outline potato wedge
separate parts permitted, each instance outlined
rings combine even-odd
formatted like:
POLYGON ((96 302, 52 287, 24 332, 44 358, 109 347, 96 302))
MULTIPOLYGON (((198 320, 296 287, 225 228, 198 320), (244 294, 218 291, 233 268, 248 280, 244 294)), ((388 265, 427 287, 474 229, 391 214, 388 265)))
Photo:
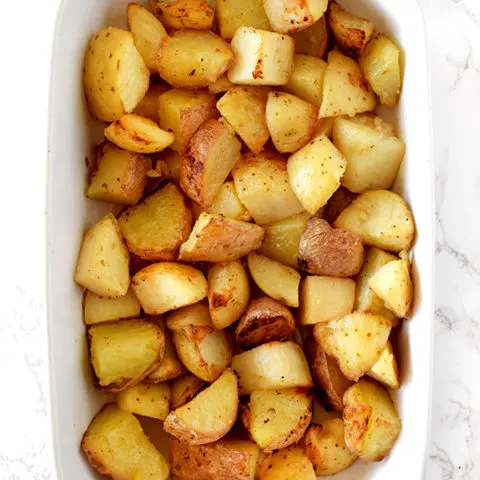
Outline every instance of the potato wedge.
POLYGON ((162 330, 155 324, 142 320, 126 320, 119 322, 93 325, 88 330, 88 340, 90 352, 90 358, 98 383, 99 388, 109 393, 117 393, 139 383, 157 367, 163 359, 165 350, 165 340, 162 330))
POLYGON ((268 94, 270 89, 264 87, 244 86, 232 86, 226 93, 217 103, 217 108, 221 114, 229 123, 252 152, 257 153, 261 151, 270 137, 269 131, 267 127, 265 111, 266 107, 268 94))
POLYGON ((364 244, 392 252, 397 252, 410 249, 414 240, 415 230, 413 215, 407 203, 396 193, 385 190, 376 190, 363 193, 352 202, 339 216, 334 223, 335 227, 347 229, 361 236, 364 244))
POLYGON ((326 204, 329 199, 340 185, 340 181, 346 167, 346 160, 333 144, 326 136, 321 136, 313 139, 301 149, 289 157, 287 167, 290 184, 292 189, 305 209, 313 215, 322 207, 326 204))
POLYGON ((336 219, 342 211, 350 205, 357 196, 357 195, 353 193, 344 187, 339 187, 332 196, 329 200, 326 205, 322 216, 328 223, 333 224, 336 219))
POLYGON ((323 16, 327 9, 328 5, 328 0, 264 0, 264 7, 272 29, 277 32, 287 34, 293 33, 306 28, 312 25, 323 16))
POLYGON ((396 442, 402 428, 399 416, 387 390, 375 382, 362 379, 346 391, 343 399, 345 407, 343 415, 345 426, 345 440, 350 449, 354 450, 364 461, 381 461, 388 453, 396 442))
POLYGON ((388 387, 392 389, 398 389, 400 385, 398 366, 391 342, 389 340, 379 359, 367 374, 367 375, 388 387))
POLYGON ((147 197, 140 203, 123 210, 118 219, 119 225, 129 250, 136 255, 144 259, 155 261, 164 260, 174 260, 182 243, 188 238, 192 228, 192 219, 187 201, 179 188, 174 183, 167 183, 147 197))
POLYGON ((249 349, 273 341, 278 341, 287 339, 295 330, 295 320, 289 309, 269 297, 261 297, 252 301, 244 315, 238 324, 235 332, 236 338, 236 344, 242 348, 249 349))
POLYGON ((312 25, 291 35, 295 41, 295 52, 297 53, 311 55, 323 59, 325 57, 331 42, 331 37, 327 19, 327 15, 322 15, 322 17, 312 25))
POLYGON ((170 388, 168 384, 152 385, 147 385, 142 382, 119 393, 116 399, 117 404, 123 411, 161 420, 165 420, 170 410, 170 388))
POLYGON ((158 70, 161 78, 174 87, 181 88, 203 88, 215 82, 229 69, 233 61, 233 54, 230 45, 220 37, 209 31, 184 29, 174 32, 162 45, 160 49, 159 65, 158 70))
POLYGON ((215 106, 217 100, 215 95, 209 93, 201 90, 172 89, 159 96, 158 101, 159 126, 163 129, 174 133, 175 138, 174 142, 170 145, 171 149, 180 153, 184 152, 190 140, 201 124, 209 119, 218 118, 219 114, 215 106))
POLYGON ((235 165, 240 159, 241 142, 235 137, 233 129, 224 121, 211 119, 203 123, 191 139, 187 149, 182 158, 180 184, 187 196, 201 206, 205 208, 212 204, 217 193, 235 165))
POLYGON ((164 423, 164 429, 179 440, 190 445, 199 445, 214 442, 226 435, 236 421, 239 401, 237 378, 231 369, 226 369, 218 379, 203 391, 198 394, 189 402, 171 412, 164 423))
POLYGON ((240 395, 248 395, 255 391, 298 387, 311 388, 313 383, 308 364, 302 349, 299 345, 290 341, 285 342, 270 342, 245 352, 235 355, 232 360, 232 367, 239 380, 240 395))
POLYGON ((345 157, 347 161, 347 166, 342 181, 343 185, 351 191, 357 193, 362 193, 368 190, 389 189, 392 185, 396 177, 405 153, 405 142, 393 135, 387 135, 383 132, 385 127, 376 128, 374 123, 378 118, 378 123, 384 123, 378 116, 369 125, 355 117, 351 118, 337 118, 334 123, 333 136, 333 141, 335 145, 345 157))
POLYGON ((340 369, 349 380, 357 381, 363 375, 368 372, 379 359, 387 343, 391 329, 391 322, 384 317, 368 313, 355 312, 340 319, 326 323, 317 323, 314 328, 314 335, 316 340, 327 355, 333 356, 338 361, 340 369))
POLYGON ((265 151, 258 154, 248 153, 242 157, 232 172, 236 190, 241 201, 258 224, 272 223, 303 211, 303 207, 288 184, 287 165, 282 156, 272 152, 265 151))
POLYGON ((155 153, 163 150, 171 144, 174 140, 174 135, 170 132, 163 130, 153 121, 140 115, 131 113, 125 115, 105 128, 104 133, 106 138, 119 147, 132 152, 141 153, 155 153))
POLYGON ((364 257, 364 249, 361 238, 359 235, 344 229, 334 229, 323 219, 312 217, 308 222, 300 241, 298 261, 300 269, 314 275, 323 275, 339 277, 349 277, 358 274, 362 268, 364 257))
POLYGON ((331 51, 328 56, 327 66, 324 75, 322 104, 320 108, 320 118, 344 115, 354 116, 355 114, 367 111, 371 111, 375 109, 377 102, 376 96, 365 79, 359 66, 354 60, 336 51, 331 51))
POLYGON ((205 211, 212 214, 215 214, 241 221, 251 221, 251 216, 245 206, 241 202, 236 191, 235 186, 233 181, 226 181, 220 188, 212 203, 205 211))
POLYGON ((176 30, 184 28, 199 30, 209 30, 212 26, 215 14, 214 10, 206 0, 150 0, 150 4, 155 13, 165 26, 170 30, 176 30))
POLYGON ((248 404, 241 413, 241 418, 245 427, 249 432, 252 439, 267 454, 279 449, 285 448, 301 440, 312 419, 312 396, 308 390, 300 388, 257 391, 252 393, 248 404))
POLYGON ((306 455, 312 463, 314 467, 316 475, 320 477, 334 475, 343 471, 352 465, 358 458, 357 454, 351 451, 345 443, 344 434, 344 424, 342 419, 336 418, 324 421, 321 425, 311 425, 305 436, 305 451, 306 455))
POLYGON ((159 96, 169 90, 169 86, 165 84, 152 84, 143 99, 138 103, 133 112, 134 113, 150 119, 155 122, 159 124, 158 101, 159 96))
POLYGON ((207 293, 207 281, 200 271, 188 265, 164 262, 153 264, 137 272, 132 279, 132 287, 143 308, 144 312, 151 315, 159 315, 168 311, 192 304, 196 303, 206 297, 207 293))
POLYGON ((260 468, 259 479, 262 480, 316 480, 316 475, 312 464, 305 454, 303 447, 299 446, 291 446, 270 456, 265 459, 260 468))
POLYGON ((167 461, 155 448, 143 431, 141 425, 134 415, 123 411, 114 404, 110 404, 103 407, 90 424, 82 437, 81 447, 89 462, 100 474, 109 476, 115 479, 146 478, 150 477, 160 480, 166 480, 169 476, 169 466, 167 461))
POLYGON ((196 396, 207 384, 206 382, 192 374, 188 374, 174 380, 171 384, 171 408, 175 409, 183 405, 188 402, 196 396))
POLYGON ((273 144, 279 153, 291 153, 301 148, 310 140, 317 122, 318 108, 293 95, 281 92, 269 92, 266 108, 266 120, 268 129, 272 138, 273 144))
POLYGON ((85 55, 83 71, 83 82, 88 108, 93 115, 101 120, 108 122, 118 120, 124 115, 133 111, 146 93, 149 87, 150 73, 134 43, 134 37, 132 33, 113 27, 108 27, 101 30, 91 38, 88 49, 85 55))
POLYGON ((329 3, 328 14, 327 13, 329 25, 336 42, 344 51, 350 55, 360 55, 363 51, 374 33, 375 29, 375 25, 371 22, 363 18, 354 15, 344 9, 334 1, 329 3))
POLYGON ((188 240, 182 246, 180 250, 180 260, 188 261, 228 262, 239 259, 254 250, 260 247, 264 236, 264 230, 260 226, 216 215, 205 213, 201 213, 188 240))
POLYGON ((287 84, 293 66, 294 44, 293 38, 277 33, 250 27, 242 26, 236 30, 232 39, 231 46, 234 53, 234 61, 228 72, 228 78, 233 84, 250 85, 283 85, 287 84))
POLYGON ((231 262, 214 264, 209 267, 207 276, 208 282, 208 295, 209 309, 212 322, 215 328, 222 329, 228 327, 239 319, 247 307, 249 301, 250 293, 249 278, 246 270, 241 261, 237 260, 231 262))
POLYGON ((269 296, 290 307, 299 307, 299 294, 300 274, 295 270, 267 257, 252 252, 248 256, 248 265, 250 273, 256 284, 269 296))
POLYGON ((130 284, 129 265, 129 256, 128 251, 124 244, 118 223, 115 217, 110 212, 101 220, 92 226, 84 235, 78 257, 74 276, 74 280, 81 286, 100 296, 119 297, 126 295, 130 284))

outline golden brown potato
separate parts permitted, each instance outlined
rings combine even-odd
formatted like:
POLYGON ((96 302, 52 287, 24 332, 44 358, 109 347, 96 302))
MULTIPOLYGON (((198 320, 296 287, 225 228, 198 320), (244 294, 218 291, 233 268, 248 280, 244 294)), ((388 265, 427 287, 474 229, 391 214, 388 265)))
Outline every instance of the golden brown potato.
POLYGON ((130 113, 125 115, 105 128, 104 133, 106 138, 119 147, 132 152, 141 153, 155 153, 163 150, 171 144, 174 140, 174 135, 170 132, 161 129, 155 122, 150 119, 137 114, 130 113))
POLYGON ((213 94, 217 94, 226 92, 227 91, 231 88, 235 86, 234 85, 228 78, 226 74, 225 74, 216 81, 208 86, 208 91, 213 94))
POLYGON ((234 53, 234 61, 228 72, 228 78, 233 84, 250 85, 269 85, 274 86, 287 84, 293 66, 294 44, 293 38, 274 32, 243 26, 236 30, 232 39, 231 46, 234 53))
POLYGON ((248 256, 248 265, 250 273, 256 284, 269 296, 290 307, 299 307, 299 294, 300 274, 295 270, 267 257, 252 252, 248 256))
POLYGON ((295 330, 295 320, 289 309, 269 297, 261 297, 252 301, 244 315, 238 324, 235 332, 236 338, 236 344, 242 348, 247 349, 255 347, 267 342, 284 340, 290 336, 295 330))
POLYGON ((303 208, 288 183, 287 166, 285 160, 279 154, 269 151, 264 151, 259 154, 248 153, 242 157, 232 172, 236 190, 241 201, 258 224, 262 224, 274 222, 301 212, 303 208))
POLYGON ((305 451, 306 455, 312 463, 314 467, 316 475, 320 477, 334 475, 348 468, 355 462, 358 457, 355 453, 351 451, 345 443, 344 434, 344 424, 342 419, 338 418, 334 418, 325 421, 320 425, 311 425, 305 436, 305 451))
POLYGON ((326 205, 323 213, 323 217, 328 223, 333 224, 336 219, 342 211, 350 205, 357 196, 357 195, 353 193, 344 187, 339 187, 332 196, 329 200, 326 205))
POLYGON ((241 143, 235 136, 234 131, 225 121, 211 119, 203 123, 191 139, 187 149, 182 158, 180 184, 187 196, 201 206, 205 208, 212 204, 220 188, 240 158, 241 143))
POLYGON ((188 240, 182 246, 180 250, 180 259, 184 261, 194 261, 225 262, 236 260, 259 248, 262 242, 264 235, 264 230, 260 226, 216 215, 205 213, 201 213, 188 240))
POLYGON ((191 401, 176 409, 171 411, 164 423, 164 430, 183 442, 192 445, 198 445, 215 442, 224 436, 231 429, 237 418, 239 400, 237 378, 231 369, 226 369, 220 377, 208 387, 194 397, 191 401))
POLYGON ((171 149, 167 149, 159 154, 154 154, 151 159, 157 161, 157 170, 159 165, 160 167, 162 177, 172 180, 178 184, 180 180, 181 160, 181 155, 177 152, 171 149))
POLYGON ((101 30, 91 38, 84 60, 83 81, 88 108, 93 115, 103 121, 111 122, 119 119, 124 115, 133 111, 148 90, 150 73, 134 43, 134 37, 132 33, 116 28, 108 27, 101 30))
POLYGON ((315 56, 321 58, 325 57, 331 42, 331 37, 326 15, 322 15, 322 17, 312 25, 303 30, 296 32, 292 35, 295 41, 295 52, 297 53, 315 56))
POLYGON ((188 265, 177 263, 162 262, 153 264, 137 272, 132 279, 132 287, 143 308, 144 312, 151 315, 159 315, 168 311, 192 304, 196 303, 206 297, 207 293, 207 281, 200 271, 188 265))
POLYGON ((182 243, 188 238, 192 228, 192 219, 187 201, 179 188, 174 183, 167 183, 146 198, 140 203, 123 210, 119 217, 118 222, 128 248, 133 253, 141 258, 154 261, 163 260, 174 260, 182 243))
POLYGON ((345 440, 350 449, 354 450, 364 461, 381 461, 388 453, 395 443, 401 430, 401 422, 394 405, 387 390, 375 382, 362 379, 346 391, 343 399, 345 407, 343 415, 345 426, 345 440))
POLYGON ((217 100, 215 95, 209 93, 201 90, 172 89, 159 96, 158 101, 159 126, 163 129, 174 133, 175 139, 170 148, 175 151, 182 153, 184 152, 190 140, 199 127, 208 119, 218 118, 218 113, 215 106, 217 100))
POLYGON ((398 389, 400 385, 399 378, 399 374, 397 362, 391 342, 389 340, 379 359, 367 374, 367 375, 388 387, 394 389, 398 389))
POLYGON ((265 87, 233 86, 222 97, 217 103, 217 108, 221 114, 229 123, 252 152, 257 153, 261 152, 265 144, 271 136, 267 127, 265 111, 267 102, 267 98, 270 89, 265 87))
POLYGON ((330 2, 328 9, 328 19, 330 27, 336 42, 344 51, 351 55, 360 55, 363 51, 375 31, 375 25, 371 22, 363 18, 354 15, 344 9, 335 2, 330 2))
POLYGON ((123 411, 114 404, 110 404, 103 407, 90 424, 82 439, 81 446, 89 462, 100 474, 109 476, 114 479, 153 478, 160 480, 166 480, 169 476, 169 466, 167 460, 157 451, 143 431, 141 425, 134 415, 123 411))
POLYGON ((303 446, 291 446, 272 455, 266 458, 262 463, 259 470, 259 480, 316 480, 315 472, 312 464, 305 454, 303 446))
POLYGON ((344 229, 334 229, 323 219, 312 217, 308 222, 305 230, 301 238, 299 249, 299 265, 300 269, 314 275, 323 275, 339 277, 349 277, 358 274, 362 268, 364 257, 364 249, 361 237, 357 234, 344 229))
POLYGON ((266 120, 268 129, 272 138, 273 144, 279 153, 291 153, 301 148, 310 140, 317 122, 318 108, 293 95, 281 92, 269 92, 266 108, 266 120))
POLYGON ((176 30, 184 28, 199 30, 207 30, 211 29, 215 14, 214 9, 204 0, 173 0, 150 0, 150 4, 155 13, 166 27, 172 30, 176 30))
POLYGON ((251 437, 264 452, 269 453, 289 446, 301 440, 312 419, 312 396, 308 390, 300 388, 257 391, 252 393, 248 404, 241 413, 241 418, 244 425, 249 432, 251 437))
POLYGON ((159 73, 162 79, 174 87, 183 88, 199 88, 206 87, 220 78, 229 68, 233 61, 233 55, 231 47, 227 42, 210 31, 185 29, 174 32, 162 45, 160 49, 159 66, 159 73))
POLYGON ((161 420, 165 420, 170 410, 170 388, 168 384, 152 385, 148 385, 141 383, 120 392, 116 398, 117 404, 123 411, 161 420))
POLYGON ((118 223, 115 217, 110 212, 101 220, 92 226, 84 235, 78 257, 74 276, 74 280, 81 286, 100 296, 119 297, 126 295, 130 284, 129 265, 129 256, 128 251, 124 244, 118 223))
POLYGON ((329 199, 340 185, 340 181, 346 167, 346 160, 333 144, 326 136, 322 136, 313 139, 301 149, 289 157, 287 166, 289 179, 291 187, 301 203, 306 210, 313 215, 322 207, 326 204, 329 199))
POLYGON ((169 86, 165 84, 152 84, 146 94, 143 98, 137 105, 133 112, 134 113, 150 119, 155 122, 159 124, 158 101, 159 96, 169 90, 169 86))
POLYGON ((123 320, 125 321, 90 326, 88 333, 88 340, 90 352, 90 358, 98 383, 99 388, 109 393, 117 393, 139 383, 153 371, 163 359, 165 350, 165 340, 162 330, 155 324, 142 320, 123 320))
POLYGON ((393 252, 410 249, 415 235, 415 226, 412 212, 406 202, 396 193, 385 190, 376 190, 363 193, 354 200, 339 216, 334 223, 335 227, 347 229, 361 236, 364 244, 393 252))
POLYGON ((320 118, 344 115, 352 116, 358 113, 375 110, 377 100, 376 96, 363 76, 359 65, 352 59, 336 51, 331 51, 328 56, 327 66, 324 74, 323 85, 323 93, 322 104, 320 110, 320 118))
POLYGON ((245 352, 235 355, 232 360, 232 367, 239 380, 240 395, 248 395, 255 391, 298 387, 311 388, 313 383, 308 364, 302 349, 299 345, 290 341, 285 342, 270 342, 245 352))
POLYGON ((236 260, 231 262, 213 264, 209 267, 207 276, 208 282, 208 295, 209 309, 212 322, 215 328, 222 329, 227 327, 237 321, 243 313, 247 307, 250 295, 250 291, 249 280, 247 272, 241 261, 236 260))
POLYGON ((175 409, 183 405, 188 402, 196 396, 207 384, 206 382, 192 374, 188 374, 174 380, 171 384, 171 408, 175 409))
POLYGON ((212 203, 205 211, 212 214, 220 215, 237 220, 246 221, 251 221, 251 216, 245 206, 241 202, 236 191, 235 186, 233 181, 226 181, 220 188, 212 203))
POLYGON ((338 320, 334 320, 327 323, 317 323, 314 328, 314 335, 316 340, 327 355, 333 356, 338 362, 341 370, 348 379, 355 381, 370 370, 380 357, 387 343, 391 329, 391 322, 384 317, 368 313, 354 312, 338 320))

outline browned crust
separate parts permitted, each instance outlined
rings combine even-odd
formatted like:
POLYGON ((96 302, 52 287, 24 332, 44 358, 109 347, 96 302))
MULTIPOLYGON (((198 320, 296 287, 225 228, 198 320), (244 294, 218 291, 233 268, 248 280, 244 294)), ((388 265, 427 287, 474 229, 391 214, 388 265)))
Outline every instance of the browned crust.
POLYGON ((345 433, 345 441, 352 450, 357 451, 359 446, 363 441, 368 429, 368 425, 370 418, 372 415, 372 407, 353 398, 357 396, 355 393, 350 391, 347 395, 344 396, 344 403, 345 407, 343 413, 345 433))
POLYGON ((348 207, 358 195, 349 191, 349 190, 342 186, 332 195, 325 207, 323 217, 328 223, 332 224, 344 209, 348 207))
POLYGON ((183 405, 193 399, 208 383, 197 377, 193 378, 192 376, 192 381, 187 385, 185 387, 179 397, 179 401, 173 403, 173 397, 172 399, 171 408, 175 409, 183 405))
POLYGON ((215 12, 211 6, 204 0, 187 0, 189 1, 182 0, 172 3, 155 0, 149 0, 150 5, 156 15, 162 22, 167 29, 171 31, 175 29, 170 24, 169 18, 175 18, 183 28, 198 29, 203 30, 205 25, 195 22, 195 15, 192 19, 191 13, 192 9, 187 7, 193 2, 197 3, 194 9, 195 14, 201 10, 208 22, 212 23, 215 15, 215 12))

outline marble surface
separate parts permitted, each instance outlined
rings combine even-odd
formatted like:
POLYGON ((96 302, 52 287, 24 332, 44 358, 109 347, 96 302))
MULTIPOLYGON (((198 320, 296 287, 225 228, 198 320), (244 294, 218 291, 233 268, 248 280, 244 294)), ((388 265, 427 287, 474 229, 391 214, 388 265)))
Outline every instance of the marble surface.
MULTIPOLYGON (((435 351, 430 449, 424 479, 429 480, 480 480, 480 225, 478 211, 480 203, 480 131, 477 113, 480 109, 480 0, 421 0, 426 16, 431 67, 433 125, 435 142, 436 186, 436 280, 435 351)), ((2 161, 7 170, 0 193, 3 207, 0 241, 3 257, 0 281, 0 376, 3 385, 0 403, 0 478, 6 480, 55 479, 50 426, 46 320, 45 316, 44 205, 47 99, 52 32, 58 2, 54 0, 43 2, 25 0, 21 2, 8 2, 2 9, 4 24, 0 30, 2 67, 1 77, 3 113, 0 122, 4 136, 2 161), (20 128, 27 122, 29 130, 20 128)))

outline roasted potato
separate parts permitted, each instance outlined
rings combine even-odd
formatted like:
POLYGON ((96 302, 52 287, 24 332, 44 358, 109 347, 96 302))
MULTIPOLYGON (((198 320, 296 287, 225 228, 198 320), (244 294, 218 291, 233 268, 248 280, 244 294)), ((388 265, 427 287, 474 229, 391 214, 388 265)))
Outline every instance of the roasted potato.
POLYGON ((322 136, 313 139, 301 149, 289 157, 287 167, 290 184, 293 190, 301 203, 306 210, 313 215, 322 207, 326 204, 329 199, 340 185, 340 181, 346 167, 346 161, 343 156, 326 136, 322 136))
POLYGON ((257 153, 261 152, 265 144, 271 136, 267 127, 265 110, 270 89, 265 87, 245 86, 232 86, 222 97, 217 103, 217 108, 221 114, 229 123, 252 152, 257 153))
POLYGON ((214 10, 206 0, 150 0, 150 4, 155 13, 166 27, 172 30, 176 30, 185 28, 199 30, 207 30, 211 29, 215 14, 214 10))
POLYGON ((344 187, 339 187, 332 196, 329 200, 326 205, 322 216, 328 223, 333 224, 336 219, 342 211, 350 205, 357 196, 357 195, 353 193, 344 187))
POLYGON ((266 120, 268 129, 275 147, 279 153, 291 153, 301 148, 310 140, 317 122, 318 108, 291 94, 280 92, 269 92, 266 108, 266 120))
POLYGON ((250 27, 242 26, 236 30, 231 41, 231 45, 234 55, 234 61, 228 72, 228 78, 233 84, 252 85, 283 85, 287 84, 293 66, 294 44, 293 38, 277 33, 250 27))
POLYGON ((381 461, 388 453, 396 442, 402 428, 399 416, 387 390, 375 382, 363 379, 351 387, 344 394, 343 401, 345 406, 343 415, 345 426, 345 440, 348 446, 365 461, 381 461))
POLYGON ((132 33, 113 27, 108 27, 101 30, 91 38, 84 60, 83 75, 83 82, 88 108, 93 115, 101 120, 108 122, 118 120, 124 115, 133 111, 146 93, 149 87, 150 73, 134 43, 134 37, 132 33))
POLYGON ((171 149, 167 149, 159 154, 152 155, 152 159, 156 159, 157 163, 157 170, 160 165, 161 173, 162 177, 172 180, 178 184, 180 180, 181 160, 181 155, 177 152, 171 149))
POLYGON ((215 214, 241 221, 247 221, 251 220, 251 216, 245 206, 241 202, 236 191, 235 186, 233 181, 227 181, 219 188, 218 192, 213 201, 213 202, 205 211, 212 214, 215 214))
POLYGON ((302 282, 300 288, 300 298, 299 302, 300 306, 298 320, 299 324, 304 325, 309 325, 341 318, 346 315, 352 312, 355 299, 355 281, 349 278, 339 278, 327 276, 307 276, 302 282))
POLYGON ((241 144, 230 125, 221 120, 210 119, 203 123, 191 139, 187 149, 182 158, 180 184, 187 196, 201 206, 205 208, 212 204, 220 188, 240 158, 241 144))
POLYGON ((405 143, 394 135, 385 134, 385 127, 378 124, 385 123, 378 117, 370 118, 364 123, 365 116, 358 118, 335 118, 333 133, 333 141, 335 145, 345 157, 347 161, 347 166, 341 183, 351 191, 357 193, 362 193, 368 190, 389 189, 392 185, 396 177, 405 153, 405 143))
POLYGON ((167 461, 155 448, 143 431, 141 425, 134 415, 123 411, 114 404, 110 404, 103 407, 90 424, 82 439, 81 446, 89 462, 100 474, 109 476, 114 479, 153 478, 160 480, 166 480, 169 476, 169 466, 167 461))
POLYGON ((261 297, 252 301, 236 328, 236 344, 242 348, 247 349, 255 347, 267 342, 284 340, 294 333, 295 329, 295 320, 289 309, 269 297, 261 297))
POLYGON ((228 70, 233 61, 233 54, 230 45, 220 37, 209 31, 184 29, 176 31, 161 44, 158 68, 161 78, 174 87, 181 88, 203 88, 215 82, 228 70))
POLYGON ((314 335, 316 340, 327 355, 333 356, 338 361, 340 369, 349 380, 356 381, 363 375, 368 372, 379 359, 387 343, 391 329, 391 322, 387 318, 369 313, 354 312, 338 320, 333 320, 327 323, 317 323, 314 328, 314 335))
POLYGON ((90 354, 90 360, 97 378, 99 388, 109 393, 117 393, 139 383, 157 367, 163 359, 165 350, 165 340, 162 330, 155 324, 142 320, 126 320, 119 322, 93 325, 88 330, 88 339, 90 354))
POLYGON ((299 388, 257 391, 252 393, 248 404, 241 413, 241 418, 244 425, 249 432, 251 437, 262 450, 267 453, 290 446, 302 439, 311 421, 312 415, 312 397, 308 390, 299 388))
POLYGON ((315 472, 312 464, 305 454, 303 447, 295 445, 275 453, 265 459, 259 469, 259 480, 316 480, 315 472))
POLYGON ((327 13, 330 28, 332 32, 336 42, 344 51, 350 55, 360 55, 363 51, 371 38, 375 30, 375 25, 371 22, 363 18, 354 15, 344 9, 334 1, 329 3, 328 14, 327 13))
POLYGON ((240 395, 248 395, 255 391, 298 387, 311 388, 313 384, 308 364, 302 349, 299 345, 290 341, 285 342, 270 342, 257 347, 251 350, 235 355, 232 360, 232 367, 239 380, 240 395))
POLYGON ((401 53, 399 47, 387 37, 382 34, 377 34, 368 44, 359 59, 360 66, 367 81, 372 89, 379 97, 381 103, 392 107, 397 104, 400 94, 402 86, 402 76, 400 62, 401 53))
POLYGON ((391 342, 389 340, 379 359, 367 374, 367 375, 388 387, 394 389, 398 389, 400 385, 398 366, 391 342))
POLYGON ((315 56, 321 58, 325 57, 331 42, 331 37, 327 19, 327 15, 322 15, 322 17, 312 25, 291 35, 295 41, 295 52, 297 53, 315 56))
POLYGON ((296 197, 288 182, 287 167, 285 160, 279 155, 270 151, 264 151, 259 154, 248 153, 242 157, 232 172, 236 190, 241 201, 258 224, 272 223, 303 211, 303 207, 296 197))
POLYGON ((319 118, 315 127, 312 137, 312 139, 315 138, 325 136, 331 140, 332 139, 334 120, 336 119, 333 117, 329 117, 325 118, 319 118))
POLYGON ((364 257, 364 249, 361 237, 357 234, 344 229, 337 228, 333 228, 324 220, 313 216, 308 222, 300 240, 298 261, 300 269, 314 275, 323 275, 339 277, 349 277, 358 274, 362 268, 364 257))
POLYGON ((141 258, 154 261, 175 259, 181 244, 188 238, 192 228, 192 218, 187 201, 179 188, 174 183, 168 183, 148 196, 140 203, 123 210, 119 217, 118 222, 127 246, 130 251, 141 258))
POLYGON ((151 84, 146 94, 143 98, 137 105, 133 112, 134 113, 150 119, 155 122, 159 124, 158 100, 159 96, 169 90, 169 86, 165 84, 151 84))
POLYGON ((204 390, 195 396, 191 401, 176 409, 171 411, 164 423, 164 430, 183 442, 192 445, 198 445, 215 442, 224 436, 231 429, 237 418, 239 400, 237 378, 231 369, 226 369, 217 380, 204 390))
POLYGON ((180 259, 184 261, 193 261, 226 262, 238 259, 252 251, 260 247, 264 236, 264 230, 260 226, 216 215, 205 213, 201 213, 188 240, 182 246, 180 250, 180 259))
POLYGON ((248 265, 250 273, 256 284, 269 296, 290 307, 299 307, 299 294, 300 274, 295 270, 289 267, 267 257, 252 252, 248 256, 248 265))
POLYGON ((132 287, 145 313, 152 315, 159 315, 168 311, 192 304, 196 303, 206 297, 207 293, 207 282, 202 272, 188 265, 177 263, 162 262, 153 264, 148 266, 136 273, 132 279, 132 287))
POLYGON ((91 227, 84 235, 78 257, 74 277, 75 281, 81 286, 100 296, 119 297, 126 295, 130 284, 129 265, 129 256, 128 251, 124 244, 118 223, 115 217, 110 213, 91 227))
POLYGON ((164 421, 170 410, 170 388, 168 384, 148 385, 141 383, 120 392, 116 398, 117 404, 122 410, 127 412, 158 419, 164 421))
POLYGON ((376 96, 365 79, 359 66, 354 60, 336 51, 331 51, 328 56, 328 60, 324 75, 322 104, 320 108, 320 118, 344 115, 354 116, 355 114, 367 111, 371 111, 375 109, 377 102, 376 96))
POLYGON ((360 235, 364 244, 393 252, 399 252, 403 250, 409 250, 414 240, 415 230, 413 215, 405 200, 396 193, 385 190, 375 190, 366 192, 357 197, 339 216, 334 223, 335 227, 347 229, 360 235))
POLYGON ((213 94, 200 90, 172 89, 159 96, 158 101, 159 126, 163 129, 174 133, 175 138, 174 142, 170 145, 171 149, 183 154, 190 140, 201 124, 210 119, 218 118, 219 114, 215 106, 217 100, 213 94))
POLYGON ((207 384, 206 382, 192 374, 188 374, 174 380, 171 384, 171 408, 175 409, 183 405, 188 402, 196 396, 207 384))
POLYGON ((212 323, 216 328, 221 329, 225 328, 237 321, 243 313, 247 307, 250 295, 250 291, 249 280, 247 272, 240 260, 230 262, 213 264, 209 267, 207 276, 208 282, 208 297, 209 309, 212 323))
POLYGON ((213 83, 208 86, 208 91, 213 94, 218 94, 223 93, 227 91, 235 85, 228 79, 228 78, 226 74, 225 74, 213 83))
POLYGON ((358 457, 356 453, 352 452, 345 443, 344 434, 344 424, 342 419, 338 418, 333 418, 322 422, 322 425, 311 425, 305 436, 305 451, 306 455, 312 463, 314 467, 316 475, 320 477, 334 475, 348 468, 355 462, 358 457))

